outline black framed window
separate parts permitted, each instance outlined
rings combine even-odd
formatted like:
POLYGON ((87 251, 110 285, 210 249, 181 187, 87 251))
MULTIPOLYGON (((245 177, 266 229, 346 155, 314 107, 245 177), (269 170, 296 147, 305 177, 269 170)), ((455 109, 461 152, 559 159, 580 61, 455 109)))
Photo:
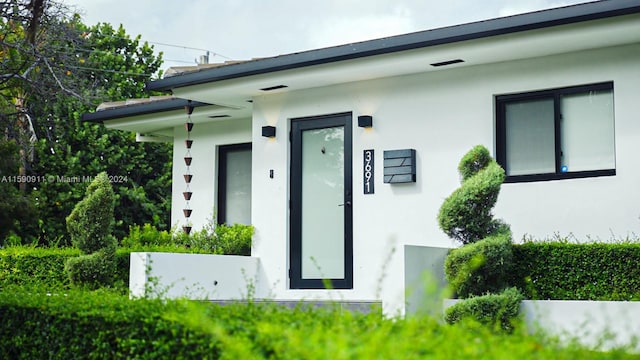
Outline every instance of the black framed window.
POLYGON ((497 123, 496 130, 496 159, 506 172, 506 182, 540 181, 572 178, 615 175, 615 150, 613 82, 601 83, 525 93, 496 96, 497 123))
POLYGON ((220 146, 218 150, 218 184, 217 219, 219 224, 250 224, 251 220, 251 143, 239 144, 220 146))

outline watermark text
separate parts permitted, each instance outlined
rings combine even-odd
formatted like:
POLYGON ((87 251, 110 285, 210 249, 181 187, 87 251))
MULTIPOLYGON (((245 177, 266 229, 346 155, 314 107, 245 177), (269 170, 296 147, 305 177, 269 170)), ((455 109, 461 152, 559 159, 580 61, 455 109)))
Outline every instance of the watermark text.
MULTIPOLYGON (((34 183, 32 184, 41 183, 89 183, 94 180, 95 176, 87 175, 79 176, 57 175, 13 175, 9 176, 4 176, 0 177, 0 182, 5 183, 34 183)), ((112 175, 108 175, 109 181, 112 183, 125 183, 129 181, 128 176, 112 175)))

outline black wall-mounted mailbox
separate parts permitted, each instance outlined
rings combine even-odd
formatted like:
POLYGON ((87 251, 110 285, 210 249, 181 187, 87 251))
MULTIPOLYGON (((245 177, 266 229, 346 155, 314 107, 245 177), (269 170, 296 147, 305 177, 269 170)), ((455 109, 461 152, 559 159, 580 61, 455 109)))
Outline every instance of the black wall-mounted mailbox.
POLYGON ((401 183, 416 182, 416 151, 413 149, 404 149, 400 150, 388 150, 384 151, 384 183, 401 183))

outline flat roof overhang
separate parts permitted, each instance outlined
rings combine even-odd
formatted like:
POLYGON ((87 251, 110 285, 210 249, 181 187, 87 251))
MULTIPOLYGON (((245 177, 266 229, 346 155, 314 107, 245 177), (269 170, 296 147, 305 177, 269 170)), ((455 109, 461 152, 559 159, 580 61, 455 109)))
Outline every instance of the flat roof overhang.
POLYGON ((260 96, 369 80, 437 71, 448 71, 452 69, 541 57, 630 44, 640 44, 640 12, 613 18, 607 18, 515 33, 506 34, 397 52, 342 61, 215 81, 172 89, 173 96, 236 107, 247 107, 252 105, 248 101, 260 96), (464 61, 437 67, 431 65, 457 59, 464 61), (286 88, 266 92, 260 89, 272 87, 286 84, 286 88))
POLYGON ((212 68, 181 74, 147 83, 146 90, 170 91, 179 88, 237 78, 252 76, 356 59, 461 42, 571 24, 632 14, 640 13, 640 2, 636 0, 611 0, 593 2, 482 21, 401 35, 344 45, 307 51, 212 68))
POLYGON ((237 117, 250 117, 250 113, 245 109, 238 109, 196 101, 192 101, 180 98, 172 98, 122 105, 96 111, 92 113, 86 113, 82 115, 82 121, 102 123, 108 128, 134 132, 145 135, 158 135, 166 137, 173 137, 173 129, 183 124, 187 119, 186 106, 192 106, 194 110, 190 118, 195 124, 209 122, 215 119, 226 119, 232 114, 237 117))
POLYGON ((129 104, 131 105, 116 106, 102 110, 99 110, 92 113, 86 113, 82 115, 82 121, 95 122, 101 122, 104 120, 110 120, 140 115, 151 114, 182 109, 184 110, 186 106, 190 106, 197 107, 209 105, 205 103, 178 98, 169 98, 160 100, 129 104))
MULTIPOLYGON (((640 0, 611 0, 583 4, 461 25, 328 48, 203 69, 147 83, 147 89, 171 91, 174 97, 215 105, 204 106, 195 110, 192 117, 196 123, 252 117, 252 102, 254 98, 271 94, 398 76, 531 58, 630 44, 640 44, 640 0), (457 59, 464 61, 436 67, 431 65, 457 59), (266 92, 262 89, 286 85, 286 87, 266 92)), ((122 110, 119 114, 128 114, 118 118, 110 116, 116 112, 93 115, 103 119, 106 126, 123 130, 166 135, 187 119, 183 110, 150 112, 142 105, 133 105, 129 112, 122 110)))

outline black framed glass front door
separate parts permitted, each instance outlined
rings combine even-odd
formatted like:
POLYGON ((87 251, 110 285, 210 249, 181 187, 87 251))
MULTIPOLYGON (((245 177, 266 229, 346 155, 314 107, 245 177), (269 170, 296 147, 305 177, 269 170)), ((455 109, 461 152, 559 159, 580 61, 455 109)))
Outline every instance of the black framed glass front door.
POLYGON ((313 288, 329 288, 349 289, 353 287, 352 201, 352 148, 351 113, 346 113, 317 117, 292 119, 291 151, 291 195, 290 272, 290 287, 294 289, 313 288))

